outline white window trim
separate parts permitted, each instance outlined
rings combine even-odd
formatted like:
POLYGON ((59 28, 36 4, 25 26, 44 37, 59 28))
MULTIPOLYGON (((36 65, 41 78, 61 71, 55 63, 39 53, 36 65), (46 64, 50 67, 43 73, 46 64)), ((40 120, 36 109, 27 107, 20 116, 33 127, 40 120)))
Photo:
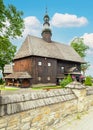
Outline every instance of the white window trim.
POLYGON ((41 81, 41 77, 38 77, 38 81, 41 81))
POLYGON ((38 62, 38 65, 41 66, 42 64, 42 62, 38 62))
POLYGON ((64 66, 63 67, 62 65, 61 70, 64 70, 64 66))
POLYGON ((49 68, 51 65, 50 61, 48 64, 49 68))
POLYGON ((52 79, 48 76, 47 79, 49 81, 52 79))

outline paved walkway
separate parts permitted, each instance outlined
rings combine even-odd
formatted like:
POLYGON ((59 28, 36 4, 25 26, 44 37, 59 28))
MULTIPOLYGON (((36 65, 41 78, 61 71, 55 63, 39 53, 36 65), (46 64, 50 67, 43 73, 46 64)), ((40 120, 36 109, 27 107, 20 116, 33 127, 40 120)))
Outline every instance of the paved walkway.
POLYGON ((75 115, 74 119, 72 120, 70 119, 69 121, 65 122, 65 124, 60 126, 58 129, 59 130, 93 130, 93 108, 89 110, 89 111, 79 115, 75 115))

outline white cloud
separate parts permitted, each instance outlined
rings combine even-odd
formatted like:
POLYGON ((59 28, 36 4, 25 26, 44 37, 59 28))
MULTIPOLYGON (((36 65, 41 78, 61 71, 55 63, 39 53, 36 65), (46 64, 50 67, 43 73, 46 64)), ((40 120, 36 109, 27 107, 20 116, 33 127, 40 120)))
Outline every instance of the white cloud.
POLYGON ((41 24, 39 20, 34 16, 30 16, 25 18, 24 17, 25 29, 23 33, 23 36, 26 36, 27 34, 38 35, 40 34, 41 26, 41 24))
POLYGON ((86 25, 88 22, 87 18, 86 18, 82 16, 83 17, 78 17, 75 15, 69 14, 65 14, 55 13, 53 17, 52 16, 51 24, 56 27, 78 27, 86 25))
POLYGON ((84 43, 90 47, 93 48, 93 33, 86 33, 82 36, 84 39, 84 43))
POLYGON ((93 69, 93 64, 89 67, 93 69))
POLYGON ((92 55, 93 57, 93 50, 91 49, 90 48, 87 52, 88 55, 92 55))
POLYGON ((91 75, 93 78, 93 63, 91 63, 91 64, 87 70, 86 73, 86 75, 91 75))
POLYGON ((8 27, 9 29, 10 23, 7 19, 5 20, 7 21, 3 22, 4 26, 2 29, 2 31, 0 31, 0 35, 2 36, 6 34, 7 30, 8 27))

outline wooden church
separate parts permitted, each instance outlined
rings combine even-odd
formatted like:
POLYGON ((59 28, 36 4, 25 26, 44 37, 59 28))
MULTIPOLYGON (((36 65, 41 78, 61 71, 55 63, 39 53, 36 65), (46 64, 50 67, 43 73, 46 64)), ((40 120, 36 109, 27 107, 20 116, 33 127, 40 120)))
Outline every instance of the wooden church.
POLYGON ((42 31, 41 36, 42 34, 42 38, 39 38, 34 36, 28 35, 23 43, 21 47, 15 56, 14 59, 13 73, 6 76, 5 79, 7 84, 10 83, 10 84, 12 83, 13 85, 18 83, 22 87, 28 87, 32 85, 33 84, 48 84, 46 83, 54 84, 58 84, 60 80, 64 78, 66 75, 71 74, 72 76, 76 76, 78 79, 81 74, 81 70, 80 65, 85 62, 84 61, 71 46, 66 45, 61 43, 56 42, 51 39, 52 33, 51 28, 50 30, 50 25, 49 21, 50 19, 47 13, 47 11, 44 17, 44 22, 42 31))

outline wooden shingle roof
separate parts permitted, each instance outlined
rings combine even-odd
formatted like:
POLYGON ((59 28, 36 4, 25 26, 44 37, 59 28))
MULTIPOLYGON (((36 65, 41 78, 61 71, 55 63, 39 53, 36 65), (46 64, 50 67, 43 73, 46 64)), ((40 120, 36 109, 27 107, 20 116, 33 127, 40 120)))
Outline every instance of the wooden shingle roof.
POLYGON ((39 56, 43 57, 52 58, 64 60, 69 61, 73 61, 81 63, 84 63, 84 61, 71 46, 67 45, 52 41, 53 42, 49 43, 45 41, 41 38, 40 38, 33 36, 28 35, 25 40, 21 47, 17 53, 14 58, 14 60, 17 59, 26 57, 31 56, 39 56))
POLYGON ((5 75, 5 79, 27 79, 25 78, 29 79, 27 78, 32 78, 30 74, 27 72, 13 72, 13 73, 6 76, 5 75))

